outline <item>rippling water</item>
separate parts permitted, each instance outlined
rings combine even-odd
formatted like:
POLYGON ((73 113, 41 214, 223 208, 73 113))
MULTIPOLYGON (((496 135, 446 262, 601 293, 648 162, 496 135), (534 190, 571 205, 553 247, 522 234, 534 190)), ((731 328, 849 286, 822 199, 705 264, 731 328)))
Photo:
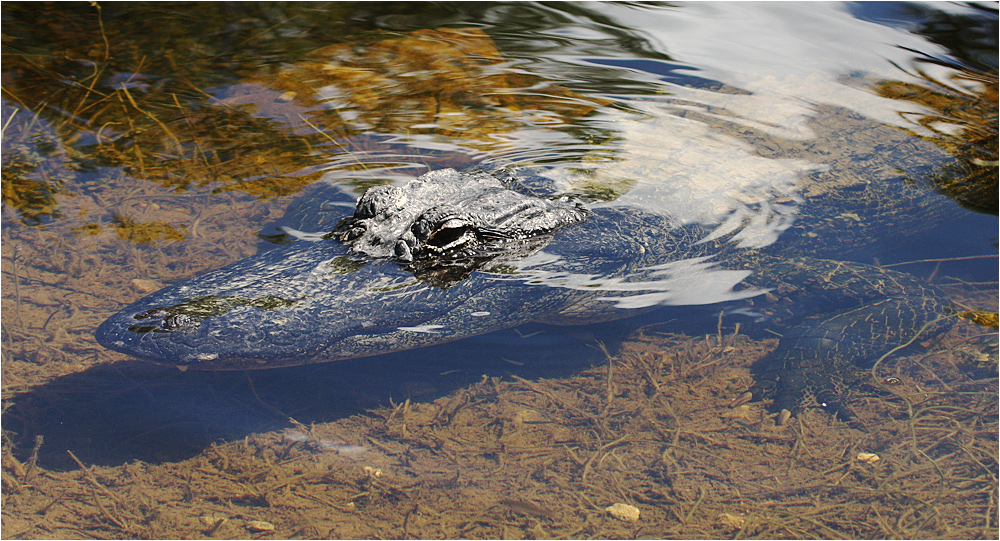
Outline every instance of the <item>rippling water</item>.
MULTIPOLYGON (((995 5, 928 3, 531 3, 55 4, 3 3, 3 376, 5 447, 26 462, 57 470, 77 467, 64 450, 86 463, 115 467, 137 460, 163 465, 205 455, 210 444, 286 429, 289 421, 327 423, 411 397, 429 402, 489 375, 566 376, 590 364, 596 338, 612 345, 640 325, 682 320, 675 328, 694 336, 723 330, 718 309, 694 309, 581 329, 532 326, 441 347, 338 365, 268 372, 268 376, 174 373, 140 364, 96 345, 92 332, 109 315, 148 293, 290 240, 278 227, 314 232, 332 226, 368 185, 404 182, 431 169, 488 164, 530 168, 527 186, 534 194, 575 196, 593 208, 626 207, 705 227, 705 238, 781 253, 805 238, 820 257, 894 266, 942 286, 975 309, 997 310, 997 13, 995 5), (921 187, 921 199, 837 205, 842 195, 880 185, 921 187), (30 453, 37 434, 46 442, 30 453)), ((728 289, 746 274, 715 274, 697 258, 666 264, 635 296, 617 302, 623 310, 656 304, 698 305, 738 298, 728 289)), ((320 449, 349 449, 355 461, 371 444, 295 434, 288 442, 321 441, 320 449)), ((559 275, 559 287, 637 287, 559 275)), ((626 535, 685 535, 681 530, 654 530, 626 535)), ((547 517, 525 503, 510 512, 547 517)), ((922 535, 949 536, 946 530, 898 530, 922 535)), ((995 485, 985 514, 997 511, 995 485)), ((746 308, 722 306, 734 318, 746 308)), ((22 485, 4 484, 6 497, 22 485)), ((981 532, 996 532, 995 517, 981 532)))

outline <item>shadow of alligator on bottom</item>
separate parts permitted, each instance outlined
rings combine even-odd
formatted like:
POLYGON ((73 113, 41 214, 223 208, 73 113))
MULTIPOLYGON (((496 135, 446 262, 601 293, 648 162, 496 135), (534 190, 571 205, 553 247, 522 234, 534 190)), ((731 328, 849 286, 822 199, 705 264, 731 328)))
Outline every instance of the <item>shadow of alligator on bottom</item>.
POLYGON ((250 434, 292 428, 290 417, 303 424, 329 422, 409 399, 431 401, 487 377, 565 377, 605 358, 596 343, 616 344, 635 327, 618 325, 597 330, 530 325, 461 342, 373 357, 261 371, 181 371, 173 367, 130 361, 110 363, 57 379, 14 398, 2 416, 5 438, 12 438, 14 454, 27 462, 38 434, 43 438, 37 464, 56 471, 79 468, 66 451, 70 450, 86 465, 116 466, 135 460, 153 463, 182 461, 197 455, 216 442, 238 440, 250 434))

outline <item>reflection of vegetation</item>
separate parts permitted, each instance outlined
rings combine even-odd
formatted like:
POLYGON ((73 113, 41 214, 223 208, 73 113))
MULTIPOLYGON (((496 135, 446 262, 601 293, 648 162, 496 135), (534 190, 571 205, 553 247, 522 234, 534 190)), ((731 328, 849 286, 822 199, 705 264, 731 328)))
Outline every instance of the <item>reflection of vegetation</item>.
POLYGON ((157 221, 139 223, 129 217, 118 215, 114 215, 114 221, 118 234, 121 239, 130 241, 136 244, 155 244, 157 240, 174 241, 181 241, 185 239, 184 235, 168 224, 157 221))
POLYGON ((300 128, 303 122, 295 122, 294 116, 299 110, 320 126, 336 126, 341 134, 374 129, 381 133, 422 133, 461 138, 465 145, 485 149, 496 146, 495 134, 513 131, 528 123, 562 126, 592 110, 598 102, 589 101, 564 89, 544 84, 535 77, 511 73, 499 68, 504 61, 490 38, 482 30, 468 28, 425 30, 365 44, 356 43, 330 46, 311 53, 308 60, 270 73, 259 72, 243 79, 245 83, 256 84, 278 91, 278 102, 285 100, 286 117, 300 128))
POLYGON ((59 145, 45 132, 32 133, 35 122, 29 122, 25 125, 16 124, 14 128, 9 128, 17 113, 12 110, 6 110, 2 163, 0 169, 2 176, 2 202, 18 210, 26 223, 37 224, 42 222, 43 218, 59 216, 55 196, 58 186, 64 181, 58 176, 59 167, 51 167, 51 162, 59 162, 59 145))
MULTIPOLYGON (((71 160, 87 167, 117 167, 133 176, 181 190, 209 187, 217 191, 239 190, 261 198, 289 195, 319 178, 326 168, 361 169, 366 167, 344 140, 369 131, 394 135, 445 136, 475 148, 499 144, 492 136, 530 124, 557 128, 592 109, 595 104, 532 77, 504 69, 504 61, 488 36, 479 30, 421 30, 408 34, 376 32, 372 10, 393 13, 406 9, 403 5, 334 3, 318 9, 313 5, 183 4, 164 10, 163 4, 4 4, 4 98, 48 122, 61 145, 72 148, 71 160), (353 156, 329 165, 336 155, 353 156)), ((41 212, 54 205, 43 201, 46 191, 24 172, 22 186, 34 187, 10 201, 34 201, 18 207, 41 212)))
POLYGON ((997 21, 995 8, 970 4, 972 9, 958 13, 939 9, 933 4, 907 4, 902 9, 913 12, 912 20, 917 21, 909 30, 944 48, 946 55, 930 55, 914 50, 918 56, 914 63, 942 67, 952 71, 947 80, 933 76, 926 70, 918 68, 911 74, 921 82, 881 81, 874 86, 880 96, 909 102, 920 106, 928 112, 909 116, 910 120, 933 134, 913 133, 936 144, 955 157, 955 161, 942 169, 934 180, 936 187, 969 208, 996 215, 998 211, 998 110, 997 21))
POLYGON ((76 227, 72 229, 72 233, 76 236, 92 236, 97 235, 101 233, 102 229, 100 225, 96 223, 90 223, 82 226, 76 227))
MULTIPOLYGON (((958 64, 982 72, 986 72, 997 69, 997 41, 998 29, 996 8, 985 4, 967 3, 968 10, 957 12, 939 9, 935 3, 919 4, 907 3, 904 8, 914 12, 913 19, 922 21, 911 30, 930 41, 945 48, 958 64)), ((951 66, 952 62, 945 63, 938 58, 929 57, 925 60, 934 63, 941 63, 951 66)))
POLYGON ((183 303, 166 307, 150 309, 133 317, 139 320, 151 318, 162 318, 172 315, 185 315, 199 320, 224 315, 236 307, 249 306, 265 310, 274 310, 294 306, 301 301, 291 300, 273 296, 264 296, 253 298, 211 295, 197 297, 183 303))
POLYGON ((138 333, 184 331, 189 330, 203 319, 222 316, 236 308, 244 306, 248 306, 264 310, 274 310, 294 306, 301 301, 271 296, 265 296, 252 298, 229 296, 200 296, 183 303, 165 307, 154 308, 133 317, 138 320, 151 319, 162 320, 163 324, 130 326, 128 330, 138 333))
POLYGON ((917 74, 925 83, 919 84, 896 81, 884 81, 877 84, 875 90, 880 96, 916 103, 933 112, 917 115, 914 121, 933 134, 922 137, 933 142, 954 156, 956 161, 942 169, 935 180, 937 187, 964 205, 979 211, 997 214, 998 194, 998 80, 996 71, 984 73, 963 69, 952 74, 950 83, 939 80, 918 69, 917 74))
POLYGON ((26 223, 39 223, 43 216, 57 216, 57 205, 51 185, 43 181, 25 179, 25 173, 29 172, 31 168, 21 161, 5 155, 3 159, 2 176, 2 200, 4 204, 9 205, 18 210, 26 223))
MULTIPOLYGON (((17 209, 26 223, 37 223, 55 213, 63 196, 102 188, 121 171, 177 189, 210 185, 235 185, 261 197, 290 193, 319 174, 299 174, 303 167, 317 162, 307 141, 286 135, 266 119, 255 119, 234 108, 211 106, 212 95, 203 90, 233 80, 232 66, 244 54, 251 58, 263 47, 292 43, 267 31, 283 20, 289 30, 313 24, 297 17, 312 8, 290 6, 281 13, 265 6, 250 13, 237 4, 190 4, 173 13, 162 4, 16 3, 3 3, 4 109, 3 203, 17 209), (238 20, 239 24, 217 25, 218 20, 238 20)), ((115 223, 120 235, 134 239, 176 239, 179 233, 166 224, 146 223, 140 235, 131 224, 115 223)), ((346 10, 334 6, 324 13, 327 18, 346 10)))
POLYGON ((308 167, 319 163, 321 157, 312 150, 313 144, 306 138, 284 133, 276 124, 266 119, 254 118, 245 111, 234 107, 217 107, 198 105, 181 112, 185 127, 182 133, 185 141, 191 141, 188 151, 162 154, 140 174, 165 186, 183 190, 196 187, 216 186, 215 191, 239 190, 264 199, 292 194, 320 177, 320 171, 309 171, 308 167))
POLYGON ((336 274, 341 275, 346 274, 350 274, 359 270, 367 264, 366 261, 344 256, 339 256, 334 258, 329 262, 325 266, 331 274, 336 274))

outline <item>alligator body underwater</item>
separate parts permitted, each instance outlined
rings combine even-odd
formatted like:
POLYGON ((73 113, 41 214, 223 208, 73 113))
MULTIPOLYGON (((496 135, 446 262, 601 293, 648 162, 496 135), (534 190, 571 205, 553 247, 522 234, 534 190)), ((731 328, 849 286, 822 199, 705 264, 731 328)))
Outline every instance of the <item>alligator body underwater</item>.
POLYGON ((96 334, 101 345, 145 360, 200 369, 270 368, 361 357, 443 343, 531 322, 570 325, 621 319, 665 305, 711 304, 742 299, 783 312, 778 348, 754 366, 755 384, 734 403, 770 398, 781 423, 805 406, 818 405, 847 418, 851 414, 842 397, 844 375, 913 340, 918 332, 927 337, 947 326, 941 294, 911 275, 868 265, 807 257, 767 255, 766 250, 740 249, 722 239, 707 241, 710 232, 699 226, 678 226, 665 217, 625 208, 585 208, 572 200, 540 198, 517 191, 511 181, 486 172, 459 172, 447 169, 430 172, 402 187, 374 186, 358 201, 356 212, 320 239, 281 246, 157 292, 129 306, 103 323, 96 334))

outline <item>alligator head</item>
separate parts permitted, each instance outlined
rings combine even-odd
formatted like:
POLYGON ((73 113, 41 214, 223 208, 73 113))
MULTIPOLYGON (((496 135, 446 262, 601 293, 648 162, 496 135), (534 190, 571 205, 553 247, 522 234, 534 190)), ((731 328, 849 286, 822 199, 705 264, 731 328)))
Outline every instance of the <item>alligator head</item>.
MULTIPOLYGON (((381 186, 372 188, 359 200, 355 213, 322 239, 284 245, 172 286, 133 303, 104 322, 95 333, 98 342, 108 348, 150 361, 204 369, 270 368, 359 357, 426 346, 511 327, 555 313, 573 297, 564 291, 526 284, 531 274, 517 269, 524 259, 547 246, 559 230, 587 219, 591 213, 569 199, 543 199, 513 191, 511 185, 488 173, 433 170, 401 187, 381 186)), ((610 245, 609 267, 617 268, 635 255, 626 246, 610 245)), ((560 251, 583 249, 584 243, 572 242, 560 251)), ((540 255, 543 265, 553 258, 540 255)))
POLYGON ((510 183, 484 172, 460 173, 451 168, 429 172, 401 187, 385 185, 372 187, 359 199, 354 216, 343 221, 331 235, 350 245, 350 254, 364 258, 394 260, 423 281, 444 287, 454 284, 485 264, 520 259, 533 253, 546 244, 557 230, 584 220, 589 213, 579 205, 567 199, 547 200, 510 190, 510 183))

